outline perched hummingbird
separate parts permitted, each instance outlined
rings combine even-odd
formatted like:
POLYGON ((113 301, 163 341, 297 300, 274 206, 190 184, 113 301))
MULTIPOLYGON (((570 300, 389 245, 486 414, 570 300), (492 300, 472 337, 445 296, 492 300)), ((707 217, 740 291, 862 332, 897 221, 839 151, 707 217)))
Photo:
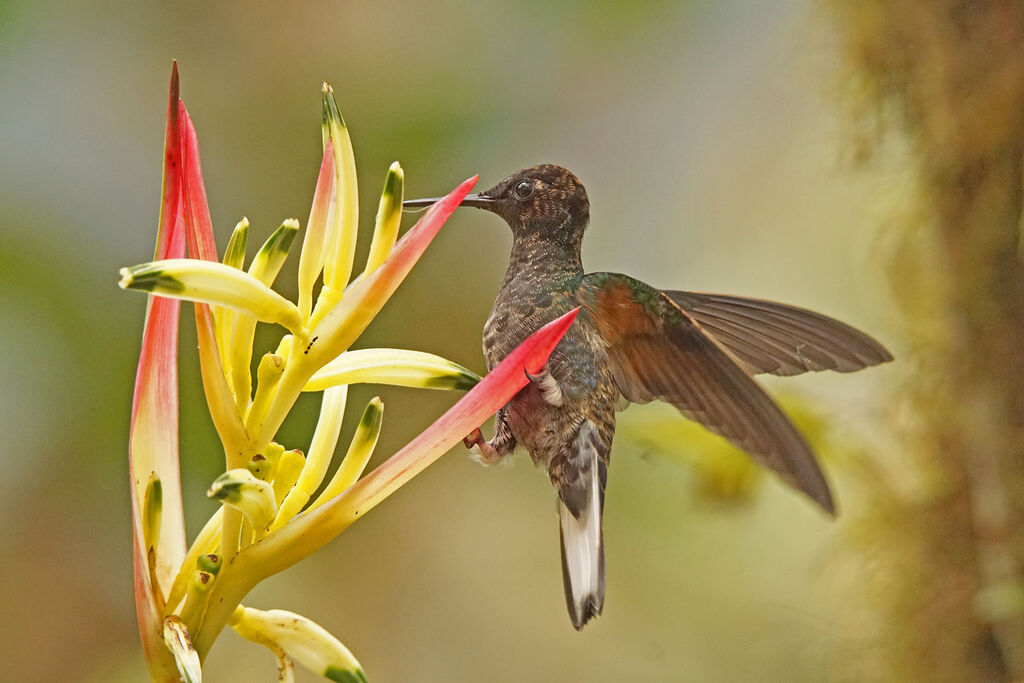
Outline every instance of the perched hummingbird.
MULTIPOLYGON (((583 185, 571 171, 552 164, 519 170, 484 193, 468 195, 461 205, 488 210, 503 218, 513 231, 513 244, 507 270, 483 333, 483 348, 488 368, 495 366, 533 331, 577 306, 582 308, 578 318, 551 355, 545 368, 497 414, 494 437, 485 442, 478 428, 464 440, 485 464, 495 463, 522 445, 536 464, 545 467, 558 494, 563 576, 567 606, 573 626, 578 630, 602 610, 605 588, 602 512, 617 407, 662 400, 738 446, 833 515, 833 497, 811 449, 786 416, 751 376, 758 373, 789 375, 821 370, 850 372, 892 360, 890 353, 871 337, 837 320, 803 309, 768 301, 715 294, 660 290, 623 274, 583 272, 580 247, 589 219, 589 201, 583 185)), ((429 206, 435 199, 405 201, 405 207, 429 206)))

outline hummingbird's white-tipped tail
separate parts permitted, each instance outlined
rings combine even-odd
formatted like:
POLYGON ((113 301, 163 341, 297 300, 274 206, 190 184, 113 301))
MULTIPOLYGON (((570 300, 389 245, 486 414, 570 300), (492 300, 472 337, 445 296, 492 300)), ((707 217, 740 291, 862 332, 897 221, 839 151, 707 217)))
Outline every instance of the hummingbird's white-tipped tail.
POLYGON ((577 519, 563 502, 559 502, 563 579, 567 605, 573 625, 578 631, 592 618, 600 614, 603 606, 605 583, 605 569, 602 524, 601 488, 599 482, 599 471, 595 450, 587 488, 587 503, 577 519))

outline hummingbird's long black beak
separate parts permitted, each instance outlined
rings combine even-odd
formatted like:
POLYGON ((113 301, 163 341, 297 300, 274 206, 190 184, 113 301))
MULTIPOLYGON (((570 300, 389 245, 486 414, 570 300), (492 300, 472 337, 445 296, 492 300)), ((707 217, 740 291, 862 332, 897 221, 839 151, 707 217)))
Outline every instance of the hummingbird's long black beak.
MULTIPOLYGON (((488 209, 494 204, 496 200, 486 196, 478 194, 468 194, 459 205, 461 206, 488 209)), ((407 200, 403 202, 403 208, 416 208, 427 207, 444 198, 428 198, 422 199, 407 200)))

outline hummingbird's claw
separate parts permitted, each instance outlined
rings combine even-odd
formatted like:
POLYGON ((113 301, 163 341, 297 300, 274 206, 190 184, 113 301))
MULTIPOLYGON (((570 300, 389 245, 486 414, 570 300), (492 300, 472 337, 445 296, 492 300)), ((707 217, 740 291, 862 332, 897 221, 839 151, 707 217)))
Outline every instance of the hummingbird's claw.
POLYGON ((502 460, 507 451, 504 446, 485 440, 479 428, 476 428, 467 436, 463 440, 464 445, 470 450, 472 459, 481 464, 487 466, 491 466, 496 464, 502 460))
POLYGON ((477 427, 468 435, 463 440, 464 446, 468 449, 472 450, 475 447, 484 441, 481 430, 477 427))

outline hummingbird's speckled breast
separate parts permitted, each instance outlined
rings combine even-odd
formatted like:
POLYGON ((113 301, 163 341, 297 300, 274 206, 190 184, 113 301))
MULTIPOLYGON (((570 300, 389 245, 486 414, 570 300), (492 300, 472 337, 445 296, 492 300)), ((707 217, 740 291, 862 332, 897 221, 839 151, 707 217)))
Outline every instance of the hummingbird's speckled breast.
MULTIPOLYGON (((545 401, 536 383, 528 384, 504 409, 512 432, 519 444, 528 450, 536 463, 548 466, 572 437, 585 419, 593 420, 609 443, 614 429, 614 417, 618 394, 600 335, 585 311, 581 311, 577 320, 549 358, 547 369, 560 385, 564 395, 563 405, 555 406, 545 401)), ((583 277, 582 266, 573 267, 572 261, 553 257, 550 243, 529 244, 530 240, 516 240, 510 265, 484 328, 483 349, 488 368, 492 368, 534 331, 577 306, 576 294, 583 277)))

